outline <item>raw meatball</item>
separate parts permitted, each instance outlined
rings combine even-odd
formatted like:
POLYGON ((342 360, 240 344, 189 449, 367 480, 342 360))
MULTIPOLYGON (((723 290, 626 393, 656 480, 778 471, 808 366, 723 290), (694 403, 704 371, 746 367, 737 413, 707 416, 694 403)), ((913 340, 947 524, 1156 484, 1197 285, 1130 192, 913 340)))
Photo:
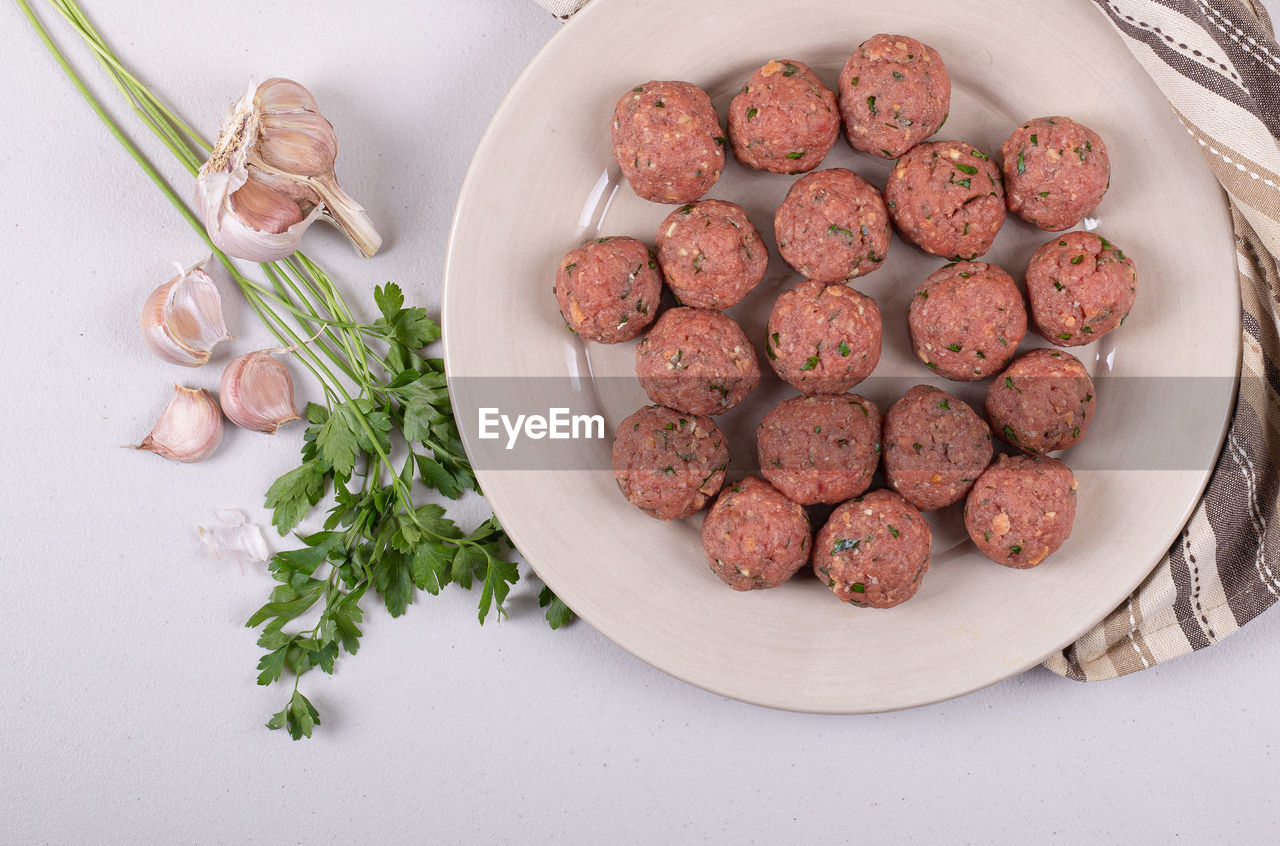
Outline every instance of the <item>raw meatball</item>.
POLYGON ((890 242, 890 228, 888 212, 878 191, 861 177, 849 170, 837 168, 812 173, 796 181, 775 213, 775 231, 780 255, 793 267, 808 278, 823 282, 834 282, 867 274, 879 268, 886 257, 890 242))
POLYGON ((568 252, 560 262, 553 289, 562 315, 569 328, 585 340, 611 344, 629 340, 640 334, 655 318, 661 292, 662 278, 652 254, 643 243, 628 237, 606 237, 595 240, 568 252))
POLYGON ((827 88, 806 64, 793 60, 771 60, 755 73, 731 102, 728 114, 728 134, 736 159, 748 167, 778 173, 800 173, 810 171, 818 165, 833 146, 839 135, 840 121, 835 94, 827 88))
POLYGON ((847 61, 839 77, 840 106, 849 142, 855 149, 890 159, 896 159, 941 128, 948 115, 951 90, 949 75, 939 54, 931 47, 906 36, 878 34, 864 42, 847 61))
POLYGON ((911 504, 924 511, 939 509, 961 500, 991 461, 993 453, 990 429, 972 408, 951 394, 927 385, 912 387, 904 397, 893 404, 886 415, 883 437, 885 474, 889 485, 911 504))
POLYGON ((903 237, 930 253, 955 260, 974 259, 988 251, 1006 218, 1004 194, 1000 172, 985 153, 962 141, 941 141, 917 145, 896 163, 887 180, 885 196, 889 212, 903 237))
POLYGON ((760 373, 754 350, 739 326, 730 318, 717 311, 687 308, 673 308, 664 313, 636 349, 636 372, 642 386, 652 402, 692 414, 719 414, 733 408, 758 384, 760 373))
POLYGON ((716 112, 707 94, 695 84, 677 81, 651 81, 630 90, 620 98, 614 112, 612 139, 614 156, 636 194, 643 199, 663 203, 687 203, 698 199, 714 185, 723 170, 725 137, 716 112))
POLYGON ((1105 335, 1120 325, 1132 307, 1136 292, 1136 271, 1133 261, 1104 238, 1091 232, 1069 232, 1041 246, 1033 255, 1026 273, 1027 294, 1034 322, 1039 333, 1057 346, 1070 347, 1089 343, 1105 335))
POLYGON ((762 474, 790 499, 804 505, 839 503, 864 492, 870 485, 880 458, 880 412, 873 402, 855 394, 797 397, 784 401, 764 416, 757 431, 757 455, 762 474))
POLYGON ((994 431, 1005 441, 1029 453, 1041 453, 1068 448, 1083 439, 1094 416, 1096 405, 1094 384, 1083 364, 1069 353, 1056 350, 1036 349, 1018 358, 990 385, 986 399, 986 410, 994 431))
POLYGON ((776 587, 789 579, 809 560, 811 532, 808 518, 803 508, 790 500, 768 483, 757 478, 748 477, 724 489, 708 512, 702 526, 703 547, 711 570, 732 589, 741 591, 776 587))
POLYGON ((976 482, 966 499, 965 522, 969 535, 984 555, 999 564, 1020 569, 1034 567, 1059 548, 1070 535, 1075 514, 1077 482, 1070 468, 1056 459, 1023 455, 1002 456, 976 482))
POLYGON ((772 309, 767 326, 766 353, 774 369, 780 377, 806 395, 844 393, 871 374, 880 359, 882 330, 880 310, 872 298, 843 284, 828 284, 812 280, 799 284, 779 297, 772 309))
POLYGON ((686 517, 696 512, 719 491, 724 479, 729 459, 729 449, 724 435, 709 417, 689 415, 658 406, 647 406, 627 417, 618 427, 612 449, 612 464, 614 477, 623 494, 634 505, 657 519, 668 520, 686 517))
POLYGON ((963 262, 947 266, 931 274, 917 289, 909 306, 908 321, 914 353, 928 366, 949 379, 968 381, 981 379, 999 371, 1012 357, 1027 329, 1027 316, 1023 299, 1013 279, 1000 267, 980 262, 963 262))
POLYGON ((719 310, 735 305, 762 280, 768 264, 768 252, 763 240, 741 207, 734 203, 713 199, 683 206, 670 214, 660 225, 657 236, 657 256, 669 286, 684 305, 719 310))
POLYGON ((930 563, 931 532, 923 515, 896 493, 881 489, 838 506, 815 538, 812 558, 814 571, 840 599, 853 605, 886 608, 905 602, 917 592, 930 563))
POLYGON ((1002 146, 1003 169, 1008 207, 1010 211, 1044 230, 1059 231, 1071 228, 1096 208, 1109 186, 1110 164, 1105 144, 1097 133, 1069 118, 1058 116, 1034 119, 1015 130, 1002 146))

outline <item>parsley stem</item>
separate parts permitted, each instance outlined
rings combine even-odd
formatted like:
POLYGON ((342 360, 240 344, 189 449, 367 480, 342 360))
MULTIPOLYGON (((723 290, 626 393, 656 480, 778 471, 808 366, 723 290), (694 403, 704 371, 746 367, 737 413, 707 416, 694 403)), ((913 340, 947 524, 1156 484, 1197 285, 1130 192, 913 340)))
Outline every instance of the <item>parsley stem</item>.
MULTIPOLYGON (((356 335, 356 345, 352 344, 351 338, 354 333, 349 329, 344 330, 333 334, 334 343, 338 345, 345 354, 347 362, 351 362, 353 366, 344 368, 350 378, 366 391, 372 390, 372 385, 369 377, 367 364, 363 361, 363 356, 357 353, 355 347, 363 347, 358 335, 356 335)), ((288 279, 291 272, 295 278, 301 275, 299 269, 293 262, 292 258, 287 258, 279 263, 282 276, 288 279)), ((327 306, 330 314, 336 313, 334 308, 327 306)), ((305 298, 298 291, 297 296, 305 302, 305 298)), ((296 288, 294 282, 290 278, 290 286, 296 288)))
MULTIPOLYGON (((212 147, 198 134, 173 113, 121 64, 110 51, 105 41, 75 4, 57 0, 51 0, 51 4, 72 24, 86 42, 97 54, 101 62, 108 65, 113 74, 127 83, 134 93, 162 115, 164 119, 180 130, 192 144, 206 152, 212 151, 212 147)), ((27 5, 21 0, 23 6, 27 5)))
MULTIPOLYGON (((335 343, 339 343, 338 336, 331 321, 326 317, 292 308, 299 320, 313 336, 306 344, 322 349, 333 364, 353 381, 358 383, 362 381, 352 367, 340 356, 334 354, 320 336, 325 335, 333 339, 335 343)), ((289 278, 270 263, 264 263, 260 265, 272 282, 281 298, 287 297, 288 293, 284 289, 286 285, 296 291, 296 287, 289 278)), ((294 295, 307 307, 311 304, 299 292, 294 295)))

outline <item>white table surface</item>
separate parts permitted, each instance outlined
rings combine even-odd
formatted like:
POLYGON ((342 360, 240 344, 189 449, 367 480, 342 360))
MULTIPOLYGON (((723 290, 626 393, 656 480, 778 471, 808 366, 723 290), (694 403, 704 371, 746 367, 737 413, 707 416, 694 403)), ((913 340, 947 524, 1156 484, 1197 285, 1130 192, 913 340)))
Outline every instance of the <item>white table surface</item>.
MULTIPOLYGON (((966 842, 1099 841, 1114 842, 1245 842, 1276 830, 1279 615, 1271 612, 1214 648, 1115 682, 1081 685, 1038 669, 962 699, 898 714, 826 718, 754 708, 685 686, 629 656, 584 624, 548 631, 525 583, 512 595, 510 622, 476 626, 473 596, 456 591, 422 600, 395 622, 370 602, 362 650, 331 679, 314 672, 303 682, 325 720, 312 741, 296 743, 262 725, 287 692, 255 686, 256 636, 242 625, 270 589, 267 575, 201 555, 195 528, 231 506, 268 525, 261 496, 272 478, 294 465, 301 429, 268 438, 232 429, 211 461, 188 467, 120 448, 143 437, 166 400, 171 380, 215 388, 220 366, 190 371, 161 363, 144 350, 135 325, 142 298, 170 275, 169 262, 198 260, 201 244, 78 99, 11 3, 0 4, 0 115, 0 250, 5 330, 0 335, 7 398, 0 405, 0 426, 7 440, 0 507, 0 842, 564 842, 840 842, 871 831, 882 841, 966 842)), ((473 148, 510 83, 560 24, 527 0, 411 3, 227 2, 202 8, 104 0, 85 3, 118 52, 183 114, 211 134, 222 109, 250 77, 284 73, 309 83, 344 142, 338 171, 350 193, 374 211, 388 241, 384 256, 364 264, 329 231, 309 236, 309 249, 340 274, 351 301, 368 309, 365 287, 395 278, 419 304, 437 307, 451 211, 473 148)), ((269 343, 219 274, 238 352, 269 343)), ((54 25, 83 68, 86 53, 54 25)), ((472 502, 461 520, 480 519, 472 502)))

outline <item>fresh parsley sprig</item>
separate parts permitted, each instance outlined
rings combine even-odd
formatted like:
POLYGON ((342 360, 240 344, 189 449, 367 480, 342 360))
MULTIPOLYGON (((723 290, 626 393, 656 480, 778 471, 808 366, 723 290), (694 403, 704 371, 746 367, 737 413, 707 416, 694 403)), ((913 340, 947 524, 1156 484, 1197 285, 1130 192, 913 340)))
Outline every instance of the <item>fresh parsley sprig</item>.
MULTIPOLYGON (((274 555, 267 567, 276 584, 268 600, 246 623, 262 630, 257 643, 266 651, 258 665, 258 684, 272 685, 293 677, 291 698, 266 726, 286 730, 295 740, 312 735, 321 715, 299 688, 300 677, 316 668, 332 674, 339 656, 358 652, 364 617, 361 602, 372 589, 393 617, 403 615, 419 590, 435 595, 450 583, 468 590, 479 584, 478 620, 506 616, 504 603, 520 574, 508 539, 494 516, 468 533, 448 518, 442 505, 414 501, 415 481, 451 500, 479 487, 458 436, 441 359, 423 356, 423 349, 440 338, 440 326, 421 307, 405 307, 402 289, 391 283, 373 290, 379 317, 370 324, 357 321, 331 277, 302 253, 259 266, 268 282, 255 281, 212 244, 200 221, 98 101, 66 59, 25 0, 18 4, 61 68, 117 140, 206 243, 236 283, 253 312, 315 378, 324 392, 324 404, 309 404, 299 466, 275 480, 265 496, 277 530, 285 536, 326 499, 333 500, 321 531, 299 536, 303 547, 274 555)), ((211 147, 121 64, 74 0, 49 0, 52 7, 81 37, 139 119, 193 176, 211 147)), ((552 629, 571 621, 573 613, 546 587, 538 598, 552 629)))
MULTIPOLYGON (((420 357, 416 350, 440 338, 439 326, 420 308, 406 308, 400 287, 390 283, 374 290, 381 316, 374 324, 354 329, 385 344, 387 352, 377 357, 366 347, 365 357, 392 378, 370 384, 367 394, 325 406, 309 404, 299 466, 275 480, 265 496, 277 530, 286 535, 331 492, 333 501, 322 531, 300 536, 305 547, 276 554, 267 565, 278 586, 246 625, 263 628, 258 644, 267 650, 259 664, 259 685, 277 684, 287 668, 295 680, 290 702, 270 720, 269 727, 286 729, 294 739, 310 735, 320 716, 296 685, 301 676, 317 667, 331 675, 339 655, 358 651, 363 617, 360 601, 371 588, 394 618, 404 614, 418 590, 434 595, 451 583, 469 590, 480 584, 478 620, 506 616, 504 602, 519 577, 517 565, 508 559, 512 547, 494 516, 468 534, 448 518, 439 504, 415 505, 411 494, 415 479, 453 499, 478 486, 461 444, 440 359, 420 357), (293 624, 318 605, 320 616, 311 628, 293 624), (393 463, 396 446, 406 453, 393 463)), ((556 628, 569 618, 552 600, 547 620, 556 628)))

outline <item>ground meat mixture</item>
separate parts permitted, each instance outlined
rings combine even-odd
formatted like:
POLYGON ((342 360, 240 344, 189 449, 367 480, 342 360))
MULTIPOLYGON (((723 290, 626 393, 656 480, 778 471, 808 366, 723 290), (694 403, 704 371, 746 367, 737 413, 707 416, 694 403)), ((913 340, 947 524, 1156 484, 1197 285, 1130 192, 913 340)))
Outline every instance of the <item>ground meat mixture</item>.
POLYGON ((912 388, 904 397, 893 404, 886 415, 883 436, 885 474, 889 485, 911 504, 924 511, 936 510, 961 500, 990 463, 993 455, 990 428, 972 408, 951 394, 930 386, 921 385, 912 388))
POLYGON ((931 47, 906 36, 878 34, 864 42, 848 60, 839 77, 839 102, 849 142, 855 149, 889 159, 896 159, 942 127, 949 112, 951 85, 947 70, 939 54, 931 47))
POLYGON ((988 252, 1006 217, 1004 191, 999 170, 985 153, 962 141, 928 142, 915 147, 897 161, 886 182, 885 197, 889 212, 903 237, 927 252, 955 260, 971 260, 988 252))
POLYGON ((696 201, 716 183, 724 167, 726 137, 710 99, 702 89, 688 82, 672 81, 652 81, 630 89, 617 101, 612 126, 612 140, 614 156, 635 193, 643 199, 661 203, 686 203, 696 201))
POLYGON ((753 477, 748 477, 725 488, 707 513, 702 526, 703 547, 711 570, 730 587, 739 591, 773 588, 788 580, 809 560, 811 532, 807 515, 802 507, 789 499, 767 482, 753 477))
POLYGON ((838 506, 815 538, 812 560, 816 574, 841 600, 856 606, 888 608, 905 602, 917 592, 930 563, 931 532, 923 515, 899 495, 887 490, 877 490, 838 506))
POLYGON ((728 135, 737 161, 751 168, 777 173, 801 173, 810 171, 819 165, 839 137, 840 119, 836 97, 806 64, 793 60, 771 60, 753 75, 731 102, 728 114, 728 135))
POLYGON ((779 297, 772 310, 768 323, 765 350, 772 366, 780 377, 806 395, 843 393, 869 376, 880 360, 882 328, 880 310, 873 299, 843 284, 828 284, 811 280, 799 284, 779 297))
POLYGON ((768 264, 768 251, 763 240, 743 209, 735 203, 712 199, 682 206, 670 214, 659 226, 656 243, 658 260, 668 284, 683 305, 720 310, 736 305, 762 280, 768 264))
POLYGON ((985 556, 1000 564, 1020 569, 1036 566, 1060 547, 1070 535, 1075 514, 1077 481, 1070 469, 1057 459, 1024 455, 1002 456, 975 483, 966 500, 965 525, 971 538, 985 556))
POLYGON ((1110 163, 1105 144, 1097 133, 1069 118, 1059 116, 1034 119, 1015 130, 1001 148, 1008 208, 1011 212, 1047 231, 1061 231, 1073 227, 1098 206, 1110 183, 1110 163))
POLYGON ((823 282, 835 282, 867 274, 879 268, 887 255, 891 235, 888 211, 878 191, 861 177, 849 170, 836 168, 812 173, 796 181, 775 213, 775 233, 780 255, 793 267, 808 278, 823 282))
POLYGON ((1087 344, 1109 333, 1121 324, 1133 305, 1136 292, 1137 275, 1133 261, 1106 239, 1094 233, 1076 231, 1065 234, 1043 245, 1033 254, 1026 273, 1027 294, 1036 328, 1051 343, 1064 347, 1087 344))
POLYGON ((986 410, 994 432, 1009 444, 1030 453, 1041 453, 1068 448, 1084 437, 1094 416, 1096 405, 1095 387, 1084 365, 1069 353, 1058 350, 1036 349, 1018 358, 990 385, 986 399, 986 410))
POLYGON ((804 505, 839 503, 864 492, 869 488, 881 454, 881 415, 875 404, 863 396, 847 394, 797 397, 784 401, 764 416, 757 430, 757 455, 762 474, 790 499, 804 505))
POLYGON ((665 312, 636 348, 636 371, 641 385, 653 402, 691 414, 719 414, 733 408, 758 384, 760 375, 754 349, 738 325, 730 318, 717 311, 688 308, 674 308, 665 312))
POLYGON ((915 354, 927 366, 949 379, 968 381, 981 379, 999 371, 1013 356, 1027 329, 1027 316, 1023 298, 1014 280, 1000 267, 980 262, 960 262, 940 269, 929 276, 917 289, 909 307, 908 325, 915 354))
POLYGON ((553 289, 562 315, 569 328, 585 340, 611 344, 629 340, 640 334, 655 318, 661 293, 662 277, 654 257, 643 243, 628 237, 604 237, 592 241, 567 253, 559 264, 553 289))
POLYGON ((729 449, 724 435, 709 417, 690 415, 658 406, 648 406, 623 419, 616 432, 612 450, 612 466, 615 479, 624 496, 634 505, 657 519, 666 520, 683 518, 696 512, 719 491, 724 479, 729 459, 729 449))

